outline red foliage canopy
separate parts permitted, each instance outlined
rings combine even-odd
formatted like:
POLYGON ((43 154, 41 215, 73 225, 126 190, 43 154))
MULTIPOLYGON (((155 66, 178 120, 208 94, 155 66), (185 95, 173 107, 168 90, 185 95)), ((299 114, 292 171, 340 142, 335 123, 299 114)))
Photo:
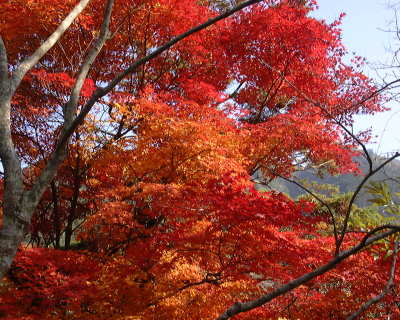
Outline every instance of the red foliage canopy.
MULTIPOLYGON (((72 137, 66 159, 42 199, 33 217, 27 240, 33 248, 21 248, 5 283, 0 289, 0 314, 7 319, 214 319, 234 302, 253 299, 332 260, 337 242, 327 226, 332 217, 319 214, 313 202, 303 200, 295 201, 276 191, 260 192, 254 188, 252 177, 257 171, 266 179, 290 175, 300 168, 313 165, 332 173, 356 173, 358 168, 352 161, 357 143, 342 127, 352 124, 354 114, 381 112, 381 97, 371 95, 375 88, 369 79, 357 70, 358 58, 352 67, 342 62, 346 52, 340 40, 340 20, 329 24, 311 17, 314 1, 267 1, 252 6, 193 35, 141 66, 98 102, 72 137), (74 246, 85 251, 73 251, 74 246)), ((61 39, 24 78, 12 101, 12 132, 17 151, 24 164, 25 186, 29 189, 53 152, 62 129, 64 106, 75 82, 80 63, 98 34, 104 1, 93 0, 61 39)), ((130 65, 167 41, 230 6, 224 1, 162 0, 116 0, 111 22, 111 37, 92 66, 79 97, 79 107, 83 106, 94 92, 130 65)), ((237 319, 342 319, 385 286, 392 259, 387 256, 390 239, 347 259, 334 270, 312 280, 261 308, 239 315, 237 319)), ((4 3, 0 11, 0 30, 7 49, 10 70, 33 51, 63 19, 76 1, 18 0, 4 3)), ((389 315, 400 317, 395 287, 368 315, 377 319, 389 315)), ((346 236, 343 247, 349 248, 361 239, 358 235, 346 236)))

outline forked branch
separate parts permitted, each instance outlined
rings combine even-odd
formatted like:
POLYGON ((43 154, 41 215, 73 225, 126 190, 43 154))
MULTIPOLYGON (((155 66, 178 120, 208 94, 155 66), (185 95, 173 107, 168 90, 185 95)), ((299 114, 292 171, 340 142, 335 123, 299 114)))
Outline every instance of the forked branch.
MULTIPOLYGON (((80 68, 73 88, 69 100, 63 108, 64 114, 64 126, 62 132, 62 136, 65 135, 66 128, 68 128, 73 121, 77 110, 77 108, 83 85, 92 64, 100 52, 109 37, 109 28, 114 0, 107 0, 99 36, 86 56, 80 68)), ((56 150, 51 156, 41 174, 30 190, 27 194, 28 199, 35 204, 38 202, 43 192, 47 187, 55 173, 58 167, 65 158, 67 144, 70 137, 73 132, 67 136, 64 144, 57 148, 56 150)))

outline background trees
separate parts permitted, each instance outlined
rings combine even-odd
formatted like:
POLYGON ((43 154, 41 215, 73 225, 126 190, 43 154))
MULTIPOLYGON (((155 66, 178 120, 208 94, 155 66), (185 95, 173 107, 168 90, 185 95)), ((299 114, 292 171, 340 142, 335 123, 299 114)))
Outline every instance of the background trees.
MULTIPOLYGON (((288 176, 300 168, 312 165, 331 173, 357 173, 357 166, 352 160, 368 137, 353 134, 347 127, 357 113, 374 113, 382 110, 380 91, 354 66, 346 65, 342 60, 345 50, 340 42, 339 22, 329 25, 310 17, 315 2, 283 1, 247 1, 243 3, 179 1, 82 1, 64 18, 75 3, 41 1, 7 3, 0 12, 1 30, 1 157, 4 169, 3 218, 0 234, 1 271, 6 273, 21 241, 33 244, 34 248, 20 250, 1 290, 2 316, 11 318, 44 318, 67 319, 137 318, 149 319, 226 319, 242 312, 242 319, 290 317, 307 319, 344 318, 370 297, 370 293, 385 289, 383 309, 380 305, 371 311, 374 317, 398 313, 396 296, 392 285, 385 288, 387 277, 395 281, 397 246, 390 252, 399 228, 393 224, 368 230, 353 229, 348 235, 353 199, 345 204, 341 213, 317 209, 316 204, 308 199, 295 201, 277 192, 260 193, 253 188, 252 175, 260 171, 264 180, 288 176), (254 309, 269 301, 268 308, 254 309), (233 302, 250 301, 236 304, 224 312, 233 302)), ((369 171, 362 184, 382 167, 373 164, 367 153, 369 171)))

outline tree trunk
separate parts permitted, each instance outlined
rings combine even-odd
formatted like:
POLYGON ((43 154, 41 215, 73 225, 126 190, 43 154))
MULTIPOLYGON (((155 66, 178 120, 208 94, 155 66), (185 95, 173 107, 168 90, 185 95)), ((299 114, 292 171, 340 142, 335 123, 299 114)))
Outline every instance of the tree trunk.
MULTIPOLYGON (((10 267, 21 242, 24 240, 25 233, 27 224, 15 218, 14 214, 6 213, 3 216, 3 225, 0 231, 0 256, 2 257, 0 261, 0 279, 2 279, 10 267)), ((19 215, 23 216, 25 214, 18 212, 19 215)))
POLYGON ((53 225, 54 231, 54 247, 59 250, 60 246, 61 231, 60 224, 60 215, 58 203, 59 199, 58 198, 58 193, 56 185, 54 181, 55 180, 53 180, 50 185, 51 185, 52 196, 53 206, 53 211, 54 221, 53 225))
POLYGON ((24 237, 26 228, 30 220, 30 213, 22 208, 27 208, 22 204, 23 186, 21 164, 16 154, 11 135, 10 117, 11 101, 10 92, 11 88, 4 74, 1 74, 2 82, 0 86, 0 157, 4 170, 3 214, 3 219, 0 231, 0 281, 11 265, 19 245, 24 237))

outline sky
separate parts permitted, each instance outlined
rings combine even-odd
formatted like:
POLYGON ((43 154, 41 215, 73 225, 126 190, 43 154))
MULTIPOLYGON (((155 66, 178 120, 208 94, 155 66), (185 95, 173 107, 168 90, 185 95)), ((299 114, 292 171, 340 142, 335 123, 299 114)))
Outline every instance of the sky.
MULTIPOLYGON (((397 44, 400 48, 400 41, 396 44, 394 34, 383 30, 393 29, 393 23, 395 16, 394 9, 390 7, 389 0, 318 0, 319 9, 313 15, 319 18, 324 19, 329 23, 337 19, 342 12, 347 15, 343 18, 342 31, 342 41, 350 53, 353 52, 360 56, 365 57, 370 64, 385 63, 391 63, 393 56, 393 52, 396 48, 397 44)), ((396 102, 392 101, 386 106, 391 108, 391 111, 371 116, 359 116, 356 118, 355 125, 356 130, 364 130, 371 127, 374 137, 375 143, 367 146, 380 154, 388 153, 400 150, 400 102, 396 102)), ((392 72, 393 70, 382 70, 377 71, 371 64, 365 67, 365 73, 378 81, 383 77, 388 76, 388 72, 392 72)), ((400 10, 399 12, 399 23, 400 21, 400 10)), ((400 69, 398 73, 400 76, 400 69)))

